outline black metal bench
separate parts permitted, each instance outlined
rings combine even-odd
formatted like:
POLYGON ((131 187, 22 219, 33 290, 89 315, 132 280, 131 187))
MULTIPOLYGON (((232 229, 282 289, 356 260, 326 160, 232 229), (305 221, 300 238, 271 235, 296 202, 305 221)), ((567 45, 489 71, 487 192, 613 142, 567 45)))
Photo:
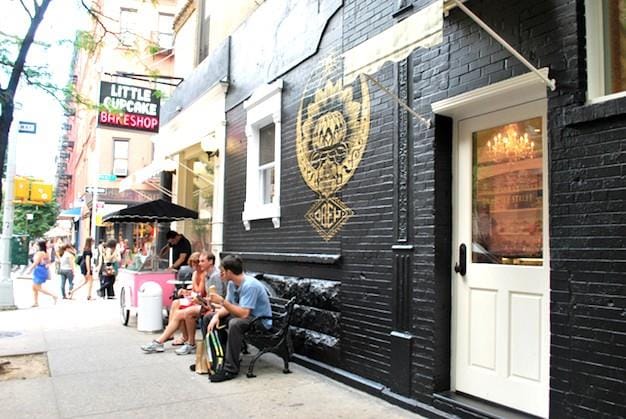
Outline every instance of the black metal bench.
POLYGON ((293 353, 293 346, 289 328, 295 304, 295 296, 289 300, 275 297, 270 297, 270 303, 272 310, 272 328, 266 331, 259 323, 263 320, 269 318, 265 316, 256 318, 251 324, 251 328, 244 334, 244 340, 247 344, 251 344, 256 347, 259 351, 250 362, 246 376, 249 378, 255 377, 253 371, 255 363, 259 357, 266 353, 271 352, 276 354, 283 359, 284 364, 283 373, 290 373, 289 366, 289 361, 293 353))

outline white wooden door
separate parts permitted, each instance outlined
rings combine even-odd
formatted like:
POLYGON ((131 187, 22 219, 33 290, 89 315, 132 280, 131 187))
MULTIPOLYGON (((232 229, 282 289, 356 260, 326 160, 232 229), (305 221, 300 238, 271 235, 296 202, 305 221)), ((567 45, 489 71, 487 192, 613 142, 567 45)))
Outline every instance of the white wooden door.
POLYGON ((458 264, 452 272, 453 288, 453 382, 455 390, 543 417, 548 415, 549 346, 548 275, 549 271, 546 157, 546 101, 541 100, 459 121, 455 135, 454 184, 453 264, 458 264), (465 272, 458 272, 461 267, 460 245, 466 246, 465 272))

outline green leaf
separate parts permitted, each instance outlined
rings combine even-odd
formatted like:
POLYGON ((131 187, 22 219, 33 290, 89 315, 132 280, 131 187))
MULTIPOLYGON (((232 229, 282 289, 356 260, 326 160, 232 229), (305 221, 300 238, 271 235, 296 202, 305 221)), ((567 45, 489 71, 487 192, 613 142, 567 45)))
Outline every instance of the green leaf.
MULTIPOLYGON (((54 196, 52 201, 42 205, 21 204, 15 203, 14 221, 13 234, 26 234, 32 239, 43 237, 44 233, 51 229, 55 225, 57 217, 59 213, 59 206, 54 196), (33 214, 33 220, 27 220, 27 214, 33 214)), ((1 220, 2 214, 0 215, 1 220)))

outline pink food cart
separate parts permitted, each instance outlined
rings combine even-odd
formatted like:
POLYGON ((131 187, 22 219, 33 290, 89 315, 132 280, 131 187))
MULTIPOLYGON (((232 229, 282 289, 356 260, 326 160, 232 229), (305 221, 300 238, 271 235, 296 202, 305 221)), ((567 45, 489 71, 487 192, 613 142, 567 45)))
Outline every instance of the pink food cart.
MULTIPOLYGON (((159 269, 160 260, 156 254, 156 249, 152 248, 147 258, 137 255, 130 268, 126 269, 120 269, 117 278, 121 286, 119 299, 122 324, 127 326, 131 312, 136 312, 138 305, 138 293, 142 285, 149 281, 158 283, 161 287, 164 311, 169 312, 175 287, 176 272, 159 269)), ((162 199, 149 201, 132 206, 104 216, 102 221, 117 223, 154 223, 155 239, 158 223, 167 223, 198 218, 198 212, 178 205, 162 199)))
MULTIPOLYGON (((131 312, 135 313, 138 306, 138 293, 142 285, 148 281, 157 283, 161 286, 162 292, 162 304, 165 311, 168 312, 172 302, 172 297, 175 286, 173 283, 176 273, 169 271, 135 271, 128 269, 120 269, 117 278, 121 287, 119 293, 121 316, 122 325, 128 325, 131 312)), ((168 316, 164 312, 164 317, 168 316)))

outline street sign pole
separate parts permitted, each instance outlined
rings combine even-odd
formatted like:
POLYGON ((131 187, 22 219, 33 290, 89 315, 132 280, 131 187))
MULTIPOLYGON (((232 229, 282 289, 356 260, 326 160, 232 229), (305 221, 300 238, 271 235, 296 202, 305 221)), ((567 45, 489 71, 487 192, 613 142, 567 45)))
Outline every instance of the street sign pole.
POLYGON ((16 159, 17 151, 16 136, 14 131, 10 131, 8 142, 6 178, 5 183, 6 186, 4 198, 4 206, 2 227, 0 263, 0 310, 13 310, 17 308, 14 301, 14 293, 11 275, 10 246, 13 233, 14 203, 14 183, 16 168, 16 159))
POLYGON ((91 219, 91 228, 90 235, 93 240, 96 247, 98 243, 98 238, 96 237, 97 227, 96 228, 97 213, 98 191, 99 183, 100 161, 99 163, 100 153, 100 142, 98 136, 97 129, 96 131, 95 141, 94 160, 94 171, 93 182, 91 183, 92 189, 92 196, 91 219))
POLYGON ((91 190, 92 194, 92 208, 91 217, 92 215, 91 224, 91 236, 95 241, 96 239, 96 228, 97 212, 98 192, 98 188, 94 186, 91 190))

